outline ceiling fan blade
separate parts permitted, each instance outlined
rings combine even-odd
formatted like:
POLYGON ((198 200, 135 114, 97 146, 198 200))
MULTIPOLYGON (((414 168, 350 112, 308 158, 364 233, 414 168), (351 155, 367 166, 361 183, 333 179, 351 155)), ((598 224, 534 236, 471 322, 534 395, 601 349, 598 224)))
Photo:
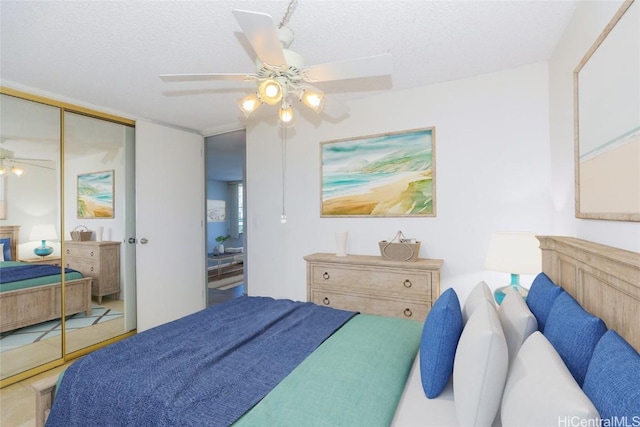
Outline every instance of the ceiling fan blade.
POLYGON ((330 96, 327 96, 324 101, 324 106, 321 112, 334 119, 339 119, 343 118, 348 115, 349 109, 346 105, 334 99, 330 96))
POLYGON ((202 74, 165 74, 159 75, 160 79, 167 82, 199 81, 216 80, 252 81, 257 79, 256 74, 236 73, 204 73, 202 74))
POLYGON ((392 57, 390 53, 379 55, 317 65, 306 68, 303 72, 305 80, 312 82, 318 82, 357 78, 384 75, 388 75, 392 73, 392 57))
POLYGON ((284 65, 286 63, 276 29, 271 16, 263 13, 234 9, 233 13, 260 61, 265 62, 271 65, 284 65))

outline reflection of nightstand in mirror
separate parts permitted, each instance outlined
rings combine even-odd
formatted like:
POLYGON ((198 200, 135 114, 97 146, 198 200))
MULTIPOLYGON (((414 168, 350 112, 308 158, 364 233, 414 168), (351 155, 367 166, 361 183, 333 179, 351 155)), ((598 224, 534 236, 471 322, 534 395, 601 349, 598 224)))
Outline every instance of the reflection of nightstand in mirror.
POLYGON ((57 256, 47 256, 45 257, 22 258, 18 261, 33 264, 48 265, 61 266, 61 257, 57 256))

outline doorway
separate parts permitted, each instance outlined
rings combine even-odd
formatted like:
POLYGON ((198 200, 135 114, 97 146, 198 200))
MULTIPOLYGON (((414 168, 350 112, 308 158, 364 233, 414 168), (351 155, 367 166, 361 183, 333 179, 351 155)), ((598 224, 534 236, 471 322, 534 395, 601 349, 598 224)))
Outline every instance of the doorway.
POLYGON ((206 250, 208 286, 208 306, 247 294, 246 255, 247 251, 245 219, 246 212, 245 164, 246 142, 246 131, 242 129, 211 136, 205 138, 206 162, 205 168, 206 178, 206 201, 207 209, 206 250))

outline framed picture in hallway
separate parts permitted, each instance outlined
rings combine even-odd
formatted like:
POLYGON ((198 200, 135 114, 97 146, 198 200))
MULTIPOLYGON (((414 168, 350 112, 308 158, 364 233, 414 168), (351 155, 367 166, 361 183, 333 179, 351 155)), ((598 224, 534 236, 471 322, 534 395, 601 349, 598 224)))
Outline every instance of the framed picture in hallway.
POLYGON ((207 222, 222 222, 226 221, 226 202, 223 200, 207 200, 207 222))
POLYGON ((321 170, 321 217, 436 217, 435 156, 435 127, 425 128, 322 142, 320 146, 321 170))
POLYGON ((640 29, 640 0, 624 3, 574 71, 574 111, 575 165, 575 210, 577 218, 629 221, 640 221, 640 29))

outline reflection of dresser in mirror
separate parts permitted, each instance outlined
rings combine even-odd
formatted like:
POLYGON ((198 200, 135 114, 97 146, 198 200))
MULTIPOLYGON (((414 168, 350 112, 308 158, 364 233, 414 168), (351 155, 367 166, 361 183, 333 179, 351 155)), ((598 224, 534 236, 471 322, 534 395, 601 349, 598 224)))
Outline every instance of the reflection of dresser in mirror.
POLYGON ((102 296, 115 294, 115 298, 119 300, 120 294, 120 242, 110 241, 65 241, 66 252, 65 257, 65 266, 80 271, 84 276, 93 278, 92 285, 92 296, 96 296, 98 304, 102 303, 102 296))

